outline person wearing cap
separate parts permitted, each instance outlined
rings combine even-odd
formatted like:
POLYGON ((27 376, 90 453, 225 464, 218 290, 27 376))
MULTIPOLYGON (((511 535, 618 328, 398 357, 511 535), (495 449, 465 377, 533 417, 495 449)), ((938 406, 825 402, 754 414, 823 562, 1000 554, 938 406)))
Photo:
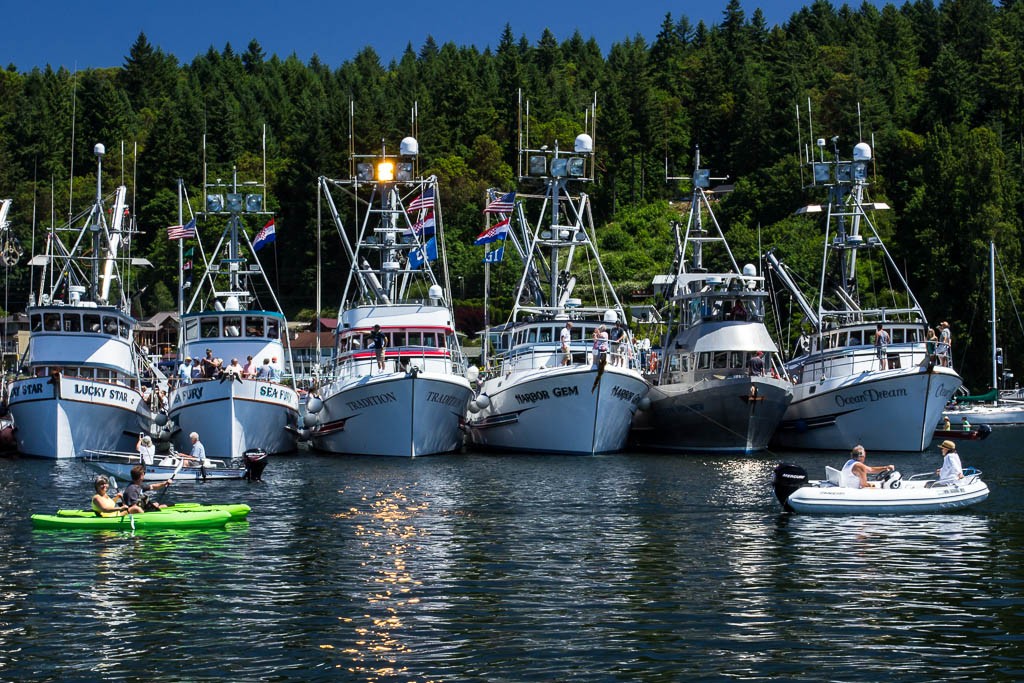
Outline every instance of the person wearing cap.
POLYGON ((942 466, 935 471, 938 478, 937 483, 952 483, 964 477, 961 461, 954 442, 950 440, 945 440, 938 446, 943 456, 942 466))
POLYGON ((865 464, 866 452, 863 446, 859 444, 852 449, 850 458, 843 467, 840 474, 840 486, 848 488, 870 488, 874 485, 867 481, 867 475, 894 470, 894 465, 872 467, 865 464))
POLYGON ((756 351, 749 359, 747 365, 749 376, 763 376, 765 373, 765 364, 763 356, 763 351, 756 351))
POLYGON ((178 376, 179 384, 184 385, 192 385, 193 365, 191 357, 186 357, 183 363, 179 366, 177 374, 178 376))
POLYGON ((155 451, 155 447, 150 436, 140 432, 136 446, 136 450, 140 455, 141 462, 146 465, 151 465, 154 463, 155 451))
POLYGON ((564 328, 560 331, 560 347, 563 355, 562 366, 568 366, 572 364, 571 339, 571 332, 573 325, 571 321, 567 321, 564 328))

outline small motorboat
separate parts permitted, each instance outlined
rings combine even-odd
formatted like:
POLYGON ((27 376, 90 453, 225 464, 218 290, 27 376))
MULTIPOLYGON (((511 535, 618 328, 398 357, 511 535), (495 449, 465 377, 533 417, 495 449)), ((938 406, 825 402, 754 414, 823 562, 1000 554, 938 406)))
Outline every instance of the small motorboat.
POLYGON ((970 430, 954 429, 936 429, 933 436, 936 439, 969 440, 984 440, 992 433, 992 427, 987 424, 979 424, 975 428, 970 430))
POLYGON ((787 511, 806 514, 916 514, 942 512, 960 509, 983 501, 989 496, 989 489, 981 478, 982 472, 974 468, 964 468, 964 478, 954 482, 935 481, 934 473, 916 474, 904 479, 899 472, 888 472, 875 475, 875 487, 860 489, 840 487, 840 470, 826 466, 826 479, 818 481, 809 480, 806 471, 797 465, 783 463, 774 468, 773 487, 776 496, 787 511))
MULTIPOLYGON (((194 466, 187 460, 183 460, 181 455, 174 452, 164 456, 157 456, 152 464, 146 464, 145 480, 150 483, 162 482, 173 477, 177 482, 229 479, 243 479, 260 480, 267 461, 266 453, 261 450, 248 451, 240 458, 234 458, 230 461, 219 459, 208 459, 203 467, 194 466)), ((86 464, 102 473, 124 480, 130 480, 132 468, 142 463, 141 456, 137 453, 87 450, 82 459, 86 464)))

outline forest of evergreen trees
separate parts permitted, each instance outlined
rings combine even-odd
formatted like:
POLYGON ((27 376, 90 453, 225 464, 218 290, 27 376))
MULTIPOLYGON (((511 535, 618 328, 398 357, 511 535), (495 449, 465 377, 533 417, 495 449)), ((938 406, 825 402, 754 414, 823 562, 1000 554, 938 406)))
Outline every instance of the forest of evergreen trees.
MULTIPOLYGON (((132 250, 157 266, 134 274, 147 289, 136 315, 175 308, 176 244, 166 239, 165 228, 177 221, 177 178, 197 197, 201 194, 203 133, 208 165, 228 178, 232 164, 256 177, 265 125, 270 206, 277 214, 277 244, 260 254, 273 282, 286 283, 280 301, 290 317, 314 308, 317 213, 316 178, 346 176, 350 101, 354 102, 356 151, 375 150, 383 138, 393 145, 410 131, 409 112, 417 102, 422 167, 440 178, 453 282, 465 282, 454 294, 462 310, 479 309, 483 284, 480 248, 471 244, 481 226, 485 188, 513 189, 519 89, 531 103, 531 141, 548 136, 569 142, 583 127, 583 112, 597 93, 598 180, 591 191, 605 266, 622 293, 644 287, 671 263, 674 245, 669 224, 688 188, 665 180, 665 159, 673 176, 689 173, 696 144, 705 166, 736 185, 717 211, 738 260, 756 263, 759 251, 773 246, 791 268, 816 283, 824 224, 792 212, 823 195, 800 186, 796 115, 800 107, 804 142, 809 101, 816 137, 837 135, 846 156, 861 136, 875 147, 873 198, 894 208, 880 217, 887 244, 933 323, 947 318, 954 329, 954 361, 974 389, 987 387, 990 375, 987 244, 994 238, 999 256, 999 336, 1010 366, 1024 373, 1024 340, 1020 316, 1024 263, 1021 241, 1022 171, 1024 164, 1024 1, 918 0, 901 5, 837 7, 818 0, 776 27, 731 0, 719 23, 711 26, 667 15, 654 41, 625 37, 606 52, 580 32, 561 41, 549 31, 532 40, 507 25, 494 51, 427 41, 385 65, 370 46, 339 66, 266 54, 255 40, 240 54, 230 44, 184 61, 137 36, 120 68, 81 70, 0 70, 0 197, 12 197, 11 226, 26 248, 53 224, 66 220, 68 206, 85 207, 95 190, 94 143, 106 144, 105 177, 113 188, 124 168, 140 229, 132 250), (68 197, 72 158, 75 197, 68 197)), ((332 226, 324 224, 324 307, 335 309, 348 265, 332 226)), ((7 272, 9 309, 23 310, 30 287, 25 259, 7 272)), ((491 271, 495 295, 508 297, 519 272, 514 258, 491 271)))

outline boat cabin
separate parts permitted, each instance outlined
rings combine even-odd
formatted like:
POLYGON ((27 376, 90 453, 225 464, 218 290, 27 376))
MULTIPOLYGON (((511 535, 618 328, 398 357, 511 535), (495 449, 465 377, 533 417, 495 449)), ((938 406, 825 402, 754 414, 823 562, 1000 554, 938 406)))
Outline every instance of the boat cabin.
MULTIPOLYGON (((386 365, 397 372, 416 366, 418 370, 441 373, 464 372, 465 366, 453 328, 443 326, 380 326, 386 342, 384 357, 386 365)), ((335 354, 339 377, 366 375, 376 370, 376 353, 371 340, 372 326, 364 324, 341 331, 336 338, 335 354)))
POLYGON ((134 374, 131 333, 134 321, 116 307, 100 307, 92 302, 79 302, 73 305, 66 305, 57 300, 48 305, 29 309, 30 341, 27 364, 35 376, 45 376, 59 370, 64 375, 109 381, 121 381, 134 374))
POLYGON ((286 326, 283 314, 271 311, 252 311, 224 310, 187 314, 182 317, 183 341, 182 357, 202 358, 207 348, 211 349, 215 358, 221 358, 226 362, 232 358, 238 358, 241 362, 248 356, 252 356, 257 366, 261 365, 264 358, 278 358, 274 369, 280 373, 284 368, 284 357, 282 341, 282 333, 286 326))

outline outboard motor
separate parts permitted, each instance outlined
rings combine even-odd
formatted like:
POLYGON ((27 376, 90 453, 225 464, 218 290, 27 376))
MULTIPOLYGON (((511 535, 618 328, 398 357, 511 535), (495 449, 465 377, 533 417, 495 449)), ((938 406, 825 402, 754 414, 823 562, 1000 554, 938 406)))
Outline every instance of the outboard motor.
POLYGON ((244 451, 244 462, 246 471, 245 478, 248 481, 261 481, 263 472, 267 464, 268 456, 264 450, 257 448, 244 451))
POLYGON ((977 427, 978 436, 979 440, 983 440, 987 438, 992 432, 992 427, 987 424, 978 424, 977 427))
POLYGON ((774 474, 772 484, 776 496, 780 503, 785 506, 790 495, 798 489, 804 486, 808 480, 807 472, 802 468, 796 465, 784 463, 780 463, 773 471, 774 474))

